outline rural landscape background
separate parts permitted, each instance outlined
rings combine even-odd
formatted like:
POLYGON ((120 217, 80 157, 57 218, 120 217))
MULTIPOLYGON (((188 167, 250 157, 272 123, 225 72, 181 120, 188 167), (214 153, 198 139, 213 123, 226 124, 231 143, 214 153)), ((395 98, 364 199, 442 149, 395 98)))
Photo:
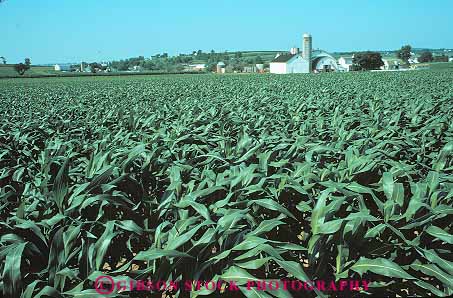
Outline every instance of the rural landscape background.
POLYGON ((453 40, 450 1, 382 1, 374 4, 351 0, 327 3, 248 1, 191 2, 137 1, 126 3, 79 1, 75 2, 0 0, 0 120, 0 296, 14 298, 72 297, 247 297, 251 298, 346 297, 448 297, 453 295, 453 124, 453 40), (237 282, 239 291, 193 286, 192 291, 112 286, 112 293, 101 295, 95 281, 106 275, 116 281, 224 280, 237 282), (334 284, 344 281, 369 281, 371 285, 342 291, 333 288, 285 289, 281 280, 334 284), (280 288, 258 286, 259 281, 274 281, 280 288))

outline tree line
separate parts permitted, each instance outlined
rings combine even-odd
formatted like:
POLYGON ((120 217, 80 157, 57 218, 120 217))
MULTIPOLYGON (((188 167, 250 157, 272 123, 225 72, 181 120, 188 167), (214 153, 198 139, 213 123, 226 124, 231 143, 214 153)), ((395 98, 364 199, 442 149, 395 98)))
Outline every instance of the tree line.
POLYGON ((233 55, 227 52, 217 53, 213 50, 209 53, 205 53, 201 50, 197 50, 188 55, 182 54, 170 58, 167 53, 158 54, 151 57, 151 59, 146 59, 142 56, 116 61, 112 61, 110 65, 114 70, 123 71, 131 70, 138 67, 140 69, 154 71, 163 71, 172 72, 184 70, 184 65, 188 64, 199 63, 206 64, 206 71, 214 71, 218 62, 223 61, 226 65, 234 70, 241 70, 248 65, 260 63, 264 63, 263 59, 259 56, 249 57, 244 57, 242 52, 237 52, 233 55))
MULTIPOLYGON (((379 52, 365 51, 367 52, 359 52, 354 54, 353 63, 353 70, 371 70, 380 69, 384 64, 382 56, 379 52)), ((432 52, 428 51, 422 51, 417 59, 419 63, 431 62, 449 62, 449 58, 446 54, 438 55, 434 56, 432 52)), ((412 61, 411 59, 415 60, 415 55, 413 54, 411 45, 404 45, 397 51, 395 55, 398 59, 402 60, 405 65, 409 65, 412 61)))
MULTIPOLYGON (((208 54, 199 49, 198 51, 194 51, 190 54, 180 54, 177 56, 171 57, 166 53, 157 54, 148 59, 143 56, 135 57, 111 62, 108 66, 102 65, 96 62, 90 63, 82 62, 82 67, 89 67, 92 73, 109 70, 126 71, 134 69, 154 71, 173 72, 179 72, 184 70, 184 65, 196 62, 201 62, 206 65, 206 71, 215 71, 218 62, 222 60, 231 71, 242 71, 247 65, 262 64, 269 65, 259 56, 244 56, 242 52, 235 52, 234 55, 227 52, 217 53, 212 49, 208 54)), ((382 56, 379 52, 366 51, 354 53, 353 64, 353 70, 369 70, 380 69, 384 64, 382 56)), ((446 54, 438 55, 434 55, 429 51, 422 51, 417 58, 419 63, 434 62, 448 62, 449 58, 446 54)), ((413 58, 412 47, 409 45, 403 45, 396 53, 396 58, 400 59, 408 66, 413 58)), ((30 58, 26 58, 23 63, 14 64, 15 71, 20 75, 22 75, 31 68, 30 58)), ((80 65, 71 65, 71 71, 79 70, 80 65)), ((6 58, 0 55, 0 61, 6 65, 6 58)))

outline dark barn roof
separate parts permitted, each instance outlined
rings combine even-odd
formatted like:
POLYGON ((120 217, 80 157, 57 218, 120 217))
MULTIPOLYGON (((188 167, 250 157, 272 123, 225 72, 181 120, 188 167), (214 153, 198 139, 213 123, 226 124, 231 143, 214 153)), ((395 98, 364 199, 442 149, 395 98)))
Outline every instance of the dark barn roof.
POLYGON ((279 63, 284 63, 288 61, 292 58, 298 54, 283 54, 279 56, 270 62, 279 63))

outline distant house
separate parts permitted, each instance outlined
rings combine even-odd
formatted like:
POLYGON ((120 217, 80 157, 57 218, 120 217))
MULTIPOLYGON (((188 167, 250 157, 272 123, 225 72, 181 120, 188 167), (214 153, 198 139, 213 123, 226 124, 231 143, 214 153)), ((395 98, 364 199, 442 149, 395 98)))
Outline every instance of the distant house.
POLYGON ((244 66, 243 71, 245 73, 253 73, 257 72, 257 70, 256 66, 244 66))
POLYGON ((244 66, 242 72, 245 73, 263 73, 264 71, 264 64, 261 63, 257 63, 259 64, 251 65, 244 66))
POLYGON ((384 65, 382 66, 381 67, 382 70, 395 70, 400 68, 400 64, 399 60, 387 59, 383 59, 384 65))
POLYGON ((54 70, 57 71, 70 71, 71 69, 71 65, 69 64, 58 64, 54 65, 54 70))
POLYGON ((338 64, 340 68, 340 70, 345 71, 351 71, 353 66, 353 56, 349 56, 351 57, 340 57, 338 60, 338 64))
POLYGON ((449 60, 449 62, 453 62, 453 57, 450 57, 449 60))
POLYGON ((419 63, 418 58, 417 58, 415 53, 411 52, 411 55, 409 59, 408 60, 409 63, 411 64, 415 64, 419 63))
POLYGON ((206 64, 191 64, 189 65, 188 66, 188 70, 193 71, 204 71, 206 68, 206 64))

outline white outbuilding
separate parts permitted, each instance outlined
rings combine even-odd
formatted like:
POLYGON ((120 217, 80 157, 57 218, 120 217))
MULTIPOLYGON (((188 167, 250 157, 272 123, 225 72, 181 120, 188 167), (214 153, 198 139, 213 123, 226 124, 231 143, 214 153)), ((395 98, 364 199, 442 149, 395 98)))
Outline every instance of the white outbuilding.
POLYGON ((347 57, 343 57, 343 56, 338 59, 338 63, 340 70, 345 71, 351 71, 353 66, 353 56, 347 57))
POLYGON ((55 65, 54 66, 54 70, 57 71, 70 71, 71 67, 69 64, 57 64, 55 65))
POLYGON ((193 70, 194 71, 202 71, 206 69, 206 64, 191 64, 190 66, 189 64, 189 69, 193 70))
POLYGON ((399 60, 391 59, 384 59, 382 60, 384 64, 381 68, 383 70, 396 70, 400 68, 400 64, 399 60))

